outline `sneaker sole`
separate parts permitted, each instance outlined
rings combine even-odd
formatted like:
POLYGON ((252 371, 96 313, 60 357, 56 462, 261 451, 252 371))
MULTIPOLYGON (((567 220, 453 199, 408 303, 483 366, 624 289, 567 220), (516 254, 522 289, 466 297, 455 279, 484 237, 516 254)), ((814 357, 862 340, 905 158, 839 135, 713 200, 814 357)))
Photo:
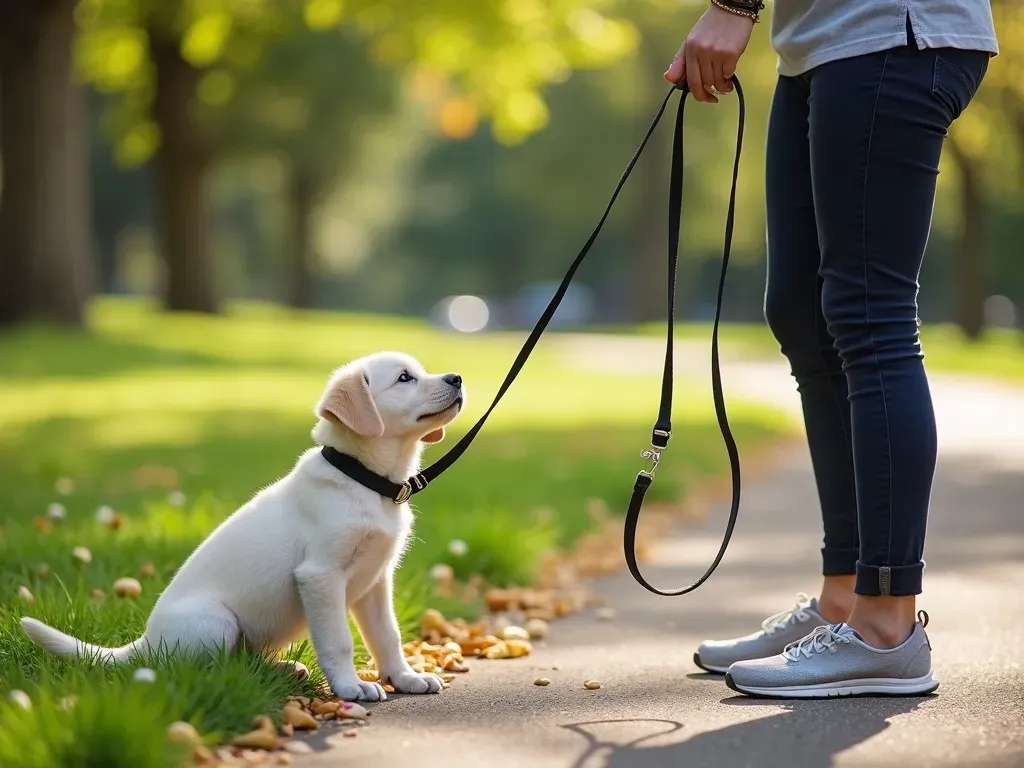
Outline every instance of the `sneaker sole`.
POLYGON ((932 693, 940 686, 936 676, 932 673, 919 678, 906 679, 886 678, 870 678, 803 686, 791 686, 766 688, 741 686, 736 684, 731 674, 726 673, 725 684, 734 691, 757 698, 806 699, 874 696, 893 697, 922 696, 932 693))
POLYGON ((714 674, 724 674, 728 671, 728 667, 718 667, 706 664, 701 661, 699 654, 699 652, 694 652, 693 661, 696 666, 705 671, 714 674))

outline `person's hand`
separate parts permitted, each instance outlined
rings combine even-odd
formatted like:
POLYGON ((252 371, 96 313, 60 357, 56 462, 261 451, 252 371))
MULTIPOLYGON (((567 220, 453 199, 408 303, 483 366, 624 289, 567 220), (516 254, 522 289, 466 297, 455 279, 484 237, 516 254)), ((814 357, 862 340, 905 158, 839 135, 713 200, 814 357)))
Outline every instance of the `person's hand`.
POLYGON ((669 82, 678 83, 685 78, 692 96, 698 101, 708 103, 718 103, 715 92, 730 93, 733 88, 730 78, 734 75, 739 58, 748 44, 754 23, 753 19, 732 13, 712 4, 696 23, 664 75, 669 82))

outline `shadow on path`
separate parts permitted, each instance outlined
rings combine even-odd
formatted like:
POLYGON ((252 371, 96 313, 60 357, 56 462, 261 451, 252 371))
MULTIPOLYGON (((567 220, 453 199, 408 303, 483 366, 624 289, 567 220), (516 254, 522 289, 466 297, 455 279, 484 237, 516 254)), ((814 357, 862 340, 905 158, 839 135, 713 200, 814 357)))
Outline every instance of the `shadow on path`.
POLYGON ((920 698, 875 700, 868 706, 846 706, 851 702, 767 702, 731 697, 722 700, 722 704, 747 708, 770 708, 783 710, 764 717, 697 734, 681 741, 673 739, 685 728, 681 722, 665 719, 628 719, 587 721, 561 726, 585 740, 585 749, 572 764, 572 768, 720 768, 724 766, 757 766, 770 764, 775 754, 785 754, 787 763, 805 768, 828 768, 837 755, 885 731, 893 717, 911 712, 925 699, 920 698), (619 733, 618 738, 601 732, 619 733), (650 743, 660 739, 662 744, 650 743))

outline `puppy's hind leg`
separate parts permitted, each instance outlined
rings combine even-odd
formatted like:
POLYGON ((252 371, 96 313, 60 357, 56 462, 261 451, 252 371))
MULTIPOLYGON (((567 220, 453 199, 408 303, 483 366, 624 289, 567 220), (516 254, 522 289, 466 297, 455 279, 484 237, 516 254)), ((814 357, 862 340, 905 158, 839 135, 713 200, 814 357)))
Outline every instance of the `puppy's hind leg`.
POLYGON ((160 653, 205 654, 216 654, 225 648, 229 653, 237 650, 242 640, 241 632, 238 621, 234 614, 217 601, 190 599, 164 606, 158 606, 150 617, 144 637, 150 647, 160 653))

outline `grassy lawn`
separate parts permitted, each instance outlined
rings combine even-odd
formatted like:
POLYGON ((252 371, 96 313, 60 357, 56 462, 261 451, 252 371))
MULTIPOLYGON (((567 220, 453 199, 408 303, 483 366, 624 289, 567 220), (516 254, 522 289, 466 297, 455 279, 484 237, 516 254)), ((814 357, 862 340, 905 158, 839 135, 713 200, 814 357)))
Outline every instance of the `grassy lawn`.
MULTIPOLYGON (((0 591, 0 764, 8 768, 67 766, 171 766, 181 762, 164 735, 168 722, 185 718, 211 738, 248 729, 255 714, 276 713, 284 697, 310 688, 298 683, 254 658, 148 660, 158 674, 155 683, 132 682, 133 668, 90 669, 56 660, 31 644, 18 627, 19 616, 29 614, 91 642, 116 646, 139 636, 154 601, 188 553, 217 523, 264 485, 289 471, 297 454, 309 445, 313 405, 332 368, 360 354, 388 348, 414 352, 429 370, 461 372, 470 393, 466 411, 445 443, 431 448, 427 458, 435 457, 483 412, 520 345, 522 334, 473 337, 445 334, 409 320, 317 313, 297 315, 265 306, 236 305, 227 319, 160 316, 142 302, 102 301, 92 307, 89 336, 38 328, 0 337, 0 591), (116 598, 111 587, 122 576, 140 577, 144 590, 138 600, 116 598), (6 700, 12 688, 27 691, 35 705, 28 711, 6 700), (121 523, 116 530, 96 518, 101 505, 114 509, 121 523), (60 504, 67 516, 45 531, 48 509, 60 504), (72 556, 75 547, 88 547, 93 558, 86 565, 72 556), (19 588, 27 587, 34 602, 19 597, 19 588), (62 706, 67 696, 77 697, 75 707, 62 706)), ((416 539, 400 571, 397 597, 401 619, 410 631, 427 605, 470 616, 478 606, 447 604, 432 594, 425 575, 435 563, 449 563, 461 578, 480 573, 493 585, 529 584, 545 552, 570 545, 594 526, 587 499, 602 498, 612 510, 624 509, 657 406, 658 378, 593 376, 568 367, 542 344, 469 453, 418 501, 416 539), (466 554, 455 557, 447 545, 456 538, 467 543, 466 554)), ((719 474, 728 467, 707 393, 684 390, 676 396, 675 440, 650 495, 665 501, 681 500, 692 481, 719 474)), ((742 448, 763 444, 789 428, 783 415, 730 400, 730 417, 742 448)), ((316 670, 308 645, 290 652, 316 670)))
MULTIPOLYGON (((922 326, 921 333, 926 366, 929 371, 977 375, 1014 383, 1024 383, 1024 333, 1007 329, 989 330, 979 342, 969 342, 955 326, 939 324, 922 326)), ((764 324, 737 324, 725 325, 719 334, 723 350, 755 357, 779 356, 778 344, 764 324)), ((677 329, 677 337, 710 344, 712 324, 688 324, 677 329)), ((663 324, 654 323, 635 328, 633 332, 660 337, 665 333, 663 324)))

